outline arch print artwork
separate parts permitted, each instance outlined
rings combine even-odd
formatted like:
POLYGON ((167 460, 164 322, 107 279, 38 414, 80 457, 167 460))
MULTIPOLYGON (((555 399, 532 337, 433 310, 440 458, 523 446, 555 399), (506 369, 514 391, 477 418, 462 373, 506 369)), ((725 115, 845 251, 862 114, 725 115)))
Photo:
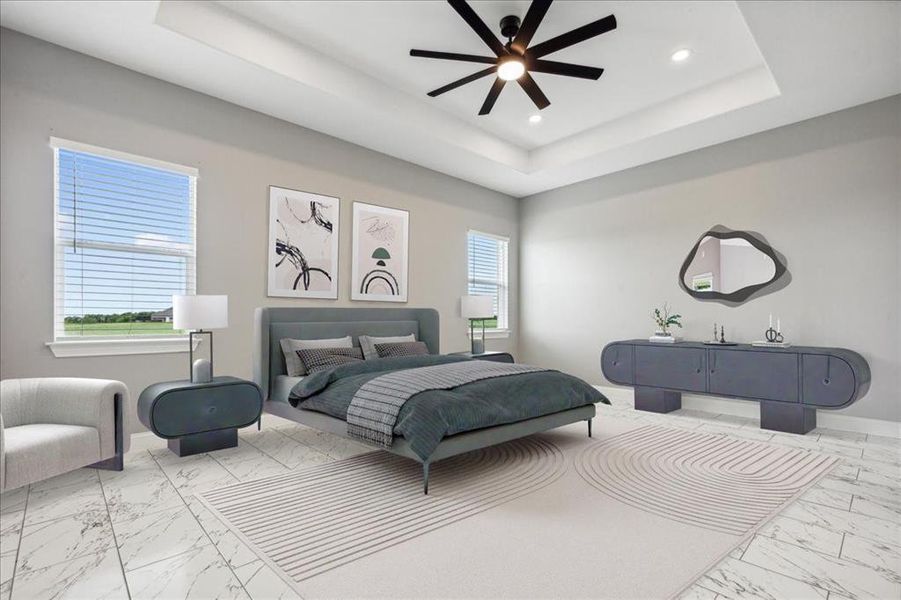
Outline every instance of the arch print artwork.
POLYGON ((351 300, 407 302, 409 215, 408 211, 355 202, 353 206, 353 235, 351 293, 351 300))
POLYGON ((339 219, 340 200, 333 197, 278 187, 270 186, 268 271, 268 296, 337 299, 339 219))

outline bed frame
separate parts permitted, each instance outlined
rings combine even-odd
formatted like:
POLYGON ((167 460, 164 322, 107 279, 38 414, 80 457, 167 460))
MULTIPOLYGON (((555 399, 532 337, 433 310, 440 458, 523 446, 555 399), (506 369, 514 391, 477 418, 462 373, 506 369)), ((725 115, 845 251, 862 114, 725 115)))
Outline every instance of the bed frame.
MULTIPOLYGON (((391 336, 414 334, 417 340, 425 342, 432 354, 439 354, 439 314, 433 309, 399 308, 350 308, 264 307, 256 309, 254 323, 253 378, 262 391, 264 399, 264 411, 336 435, 347 437, 345 421, 317 412, 293 407, 284 399, 270 398, 270 393, 278 376, 287 374, 287 370, 280 344, 281 338, 312 339, 352 336, 355 346, 360 335, 391 336)), ((487 447, 580 421, 587 421, 589 438, 591 434, 591 421, 595 414, 595 406, 589 405, 517 422, 458 434, 445 438, 426 461, 411 451, 408 441, 399 436, 387 451, 421 462, 423 470, 423 491, 427 495, 430 464, 439 460, 474 450, 487 447)))

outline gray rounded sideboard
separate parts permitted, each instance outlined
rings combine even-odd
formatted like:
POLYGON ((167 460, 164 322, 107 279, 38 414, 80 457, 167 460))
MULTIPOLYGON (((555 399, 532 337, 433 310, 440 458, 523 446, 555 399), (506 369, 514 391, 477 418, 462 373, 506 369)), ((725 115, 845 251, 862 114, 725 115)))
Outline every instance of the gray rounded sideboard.
POLYGON ((758 401, 760 405, 761 428, 792 433, 807 433, 816 427, 816 409, 838 409, 849 405, 867 393, 871 377, 868 362, 859 354, 848 349, 811 347, 765 348, 742 344, 730 346, 707 345, 700 342, 656 343, 645 340, 612 341, 601 352, 601 369, 606 379, 617 384, 633 386, 635 390, 635 409, 655 412, 669 412, 681 408, 681 392, 687 392, 758 401))

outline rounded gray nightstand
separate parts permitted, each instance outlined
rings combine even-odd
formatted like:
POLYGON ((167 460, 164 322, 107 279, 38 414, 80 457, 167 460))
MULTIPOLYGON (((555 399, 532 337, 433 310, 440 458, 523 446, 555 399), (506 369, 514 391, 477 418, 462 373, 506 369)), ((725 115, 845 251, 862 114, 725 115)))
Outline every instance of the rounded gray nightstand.
POLYGON ((481 354, 474 354, 471 352, 459 352, 451 353, 451 355, 459 356, 463 356, 474 359, 491 361, 495 362, 514 363, 514 357, 509 352, 493 351, 487 351, 481 354))
POLYGON ((141 394, 138 401, 138 418, 147 428, 158 436, 167 439, 169 449, 181 457, 236 446, 238 442, 237 430, 259 421, 263 401, 260 389, 255 383, 234 377, 222 376, 204 384, 187 381, 160 382, 147 387, 141 394))

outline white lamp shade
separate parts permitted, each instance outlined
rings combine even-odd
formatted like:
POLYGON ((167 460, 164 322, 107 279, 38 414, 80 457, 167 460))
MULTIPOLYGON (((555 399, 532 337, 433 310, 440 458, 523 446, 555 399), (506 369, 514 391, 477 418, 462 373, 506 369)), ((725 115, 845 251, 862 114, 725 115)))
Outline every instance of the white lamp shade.
POLYGON ((469 319, 481 319, 490 318, 495 316, 494 312, 493 299, 491 296, 469 295, 461 297, 461 312, 463 317, 469 319))
POLYGON ((227 295, 173 295, 173 329, 191 330, 225 328, 228 324, 228 306, 227 295))

